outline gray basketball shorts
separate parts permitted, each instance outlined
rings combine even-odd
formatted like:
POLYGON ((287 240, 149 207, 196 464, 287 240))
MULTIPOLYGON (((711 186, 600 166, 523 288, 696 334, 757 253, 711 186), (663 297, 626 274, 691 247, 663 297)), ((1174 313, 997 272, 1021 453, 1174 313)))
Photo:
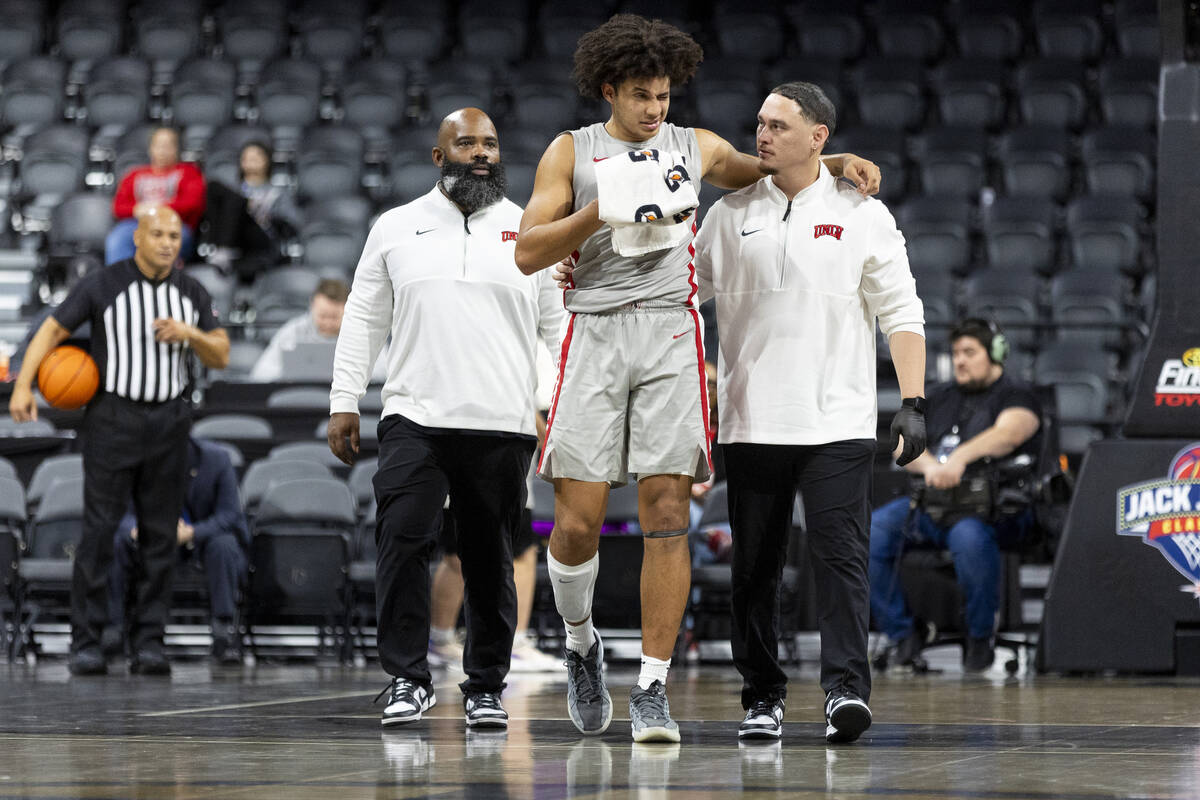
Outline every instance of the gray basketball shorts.
POLYGON ((703 358, 702 324, 697 310, 675 304, 633 303, 608 312, 571 314, 564 336, 558 376, 549 414, 546 442, 537 472, 545 480, 560 478, 624 485, 630 472, 640 478, 657 474, 687 475, 700 482, 712 473, 709 446, 707 383, 703 358))

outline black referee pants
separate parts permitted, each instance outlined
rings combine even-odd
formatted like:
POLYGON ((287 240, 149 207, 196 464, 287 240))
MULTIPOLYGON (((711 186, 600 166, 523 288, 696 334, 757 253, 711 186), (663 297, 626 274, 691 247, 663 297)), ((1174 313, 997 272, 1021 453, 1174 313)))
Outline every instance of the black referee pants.
POLYGON ((441 514, 447 495, 451 496, 464 582, 467 634, 463 659, 467 679, 460 686, 464 692, 501 691, 509 667, 517 610, 512 561, 512 543, 526 499, 526 477, 536 443, 531 439, 444 431, 423 427, 401 416, 391 414, 379 424, 379 466, 373 482, 378 505, 376 586, 378 623, 378 650, 382 667, 389 674, 429 686, 432 680, 427 660, 430 625, 430 589, 429 560, 439 533, 441 514))
POLYGON ((779 588, 787 551, 795 491, 802 493, 819 613, 821 652, 820 685, 825 692, 841 687, 869 701, 871 682, 867 652, 869 609, 868 558, 871 472, 875 440, 851 440, 811 446, 748 444, 723 444, 726 462, 733 545, 732 588, 732 649, 734 661, 744 680, 742 700, 745 709, 758 697, 786 695, 787 678, 778 661, 779 588))
POLYGON ((108 583, 113 554, 113 535, 132 498, 138 529, 138 567, 134 572, 131 642, 134 654, 142 644, 162 641, 170 600, 170 585, 177 543, 177 528, 185 492, 191 410, 182 397, 162 403, 140 403, 102 392, 89 404, 83 424, 84 514, 82 537, 75 554, 71 599, 72 653, 99 645, 103 627, 108 621, 108 583))

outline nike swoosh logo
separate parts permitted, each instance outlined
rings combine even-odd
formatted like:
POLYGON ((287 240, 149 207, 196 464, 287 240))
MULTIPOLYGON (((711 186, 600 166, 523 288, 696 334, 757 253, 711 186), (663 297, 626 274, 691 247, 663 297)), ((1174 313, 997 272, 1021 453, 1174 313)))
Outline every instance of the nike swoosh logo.
POLYGON ((415 234, 419 236, 432 231, 436 230, 436 228, 430 228, 432 229, 421 230, 417 230, 415 234))
POLYGON ((744 231, 744 230, 740 232, 743 237, 759 232, 762 229, 755 229, 750 231, 744 231))
POLYGON ((593 157, 593 161, 595 162, 599 162, 607 159, 609 157, 593 157))
POLYGON ((682 337, 688 335, 689 331, 685 331, 685 332, 675 335, 671 338, 676 339, 677 339, 682 337))

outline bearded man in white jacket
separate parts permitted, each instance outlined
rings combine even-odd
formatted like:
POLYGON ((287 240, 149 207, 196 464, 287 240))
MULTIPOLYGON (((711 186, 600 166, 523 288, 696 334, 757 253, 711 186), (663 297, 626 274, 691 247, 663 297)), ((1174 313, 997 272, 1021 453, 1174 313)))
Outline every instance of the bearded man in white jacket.
POLYGON ((702 300, 715 295, 719 335, 718 375, 719 440, 725 452, 733 542, 732 645, 735 663, 744 678, 742 701, 746 714, 739 738, 780 738, 787 680, 777 660, 778 585, 786 556, 794 494, 802 492, 820 612, 821 685, 826 695, 826 740, 834 744, 855 741, 872 722, 868 704, 871 685, 867 653, 869 504, 877 422, 875 330, 877 321, 888 338, 904 401, 892 427, 893 449, 903 436, 902 465, 924 450, 924 320, 902 237, 884 204, 833 178, 819 157, 835 125, 835 109, 818 86, 799 82, 780 85, 765 100, 758 115, 757 144, 760 169, 769 177, 725 197, 711 208, 696 241, 696 265, 702 300))
POLYGON ((335 351, 328 439, 333 453, 349 464, 359 448, 359 403, 385 339, 391 335, 379 433, 379 467, 373 481, 378 504, 376 584, 380 664, 393 679, 382 721, 385 726, 416 722, 436 702, 427 657, 430 630, 429 549, 438 533, 444 501, 452 493, 466 598, 467 638, 462 663, 468 678, 462 683, 466 723, 473 727, 507 727, 507 716, 499 699, 509 667, 517 614, 511 541, 525 504, 526 477, 535 447, 536 339, 556 346, 563 313, 561 297, 547 274, 527 277, 512 268, 522 209, 504 197, 505 184, 496 128, 484 112, 469 107, 452 113, 442 122, 431 157, 442 170, 441 180, 425 195, 382 214, 370 232, 354 276, 335 351))

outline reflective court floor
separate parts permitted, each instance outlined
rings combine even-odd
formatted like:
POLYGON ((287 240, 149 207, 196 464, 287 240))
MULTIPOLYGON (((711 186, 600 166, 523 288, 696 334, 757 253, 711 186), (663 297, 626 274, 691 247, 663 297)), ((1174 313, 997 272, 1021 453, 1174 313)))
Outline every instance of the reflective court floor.
POLYGON ((728 664, 675 667, 671 672, 670 701, 683 735, 681 745, 632 744, 628 725, 628 692, 637 672, 632 664, 615 664, 607 676, 617 714, 607 734, 583 739, 566 718, 564 677, 513 677, 503 698, 512 720, 506 733, 467 732, 463 720, 457 673, 440 673, 435 686, 439 702, 420 723, 384 732, 379 721, 382 705, 371 701, 387 682, 378 668, 299 665, 215 668, 202 661, 177 661, 172 678, 130 677, 119 664, 104 678, 69 678, 62 660, 45 660, 38 665, 0 665, 0 798, 395 798, 812 797, 863 798, 1200 798, 1200 680, 1177 678, 1073 678, 1027 675, 1009 678, 999 666, 983 676, 964 676, 952 659, 941 673, 917 676, 896 670, 877 676, 871 705, 876 722, 857 744, 826 747, 815 663, 793 671, 782 743, 738 745, 740 678, 728 664))

